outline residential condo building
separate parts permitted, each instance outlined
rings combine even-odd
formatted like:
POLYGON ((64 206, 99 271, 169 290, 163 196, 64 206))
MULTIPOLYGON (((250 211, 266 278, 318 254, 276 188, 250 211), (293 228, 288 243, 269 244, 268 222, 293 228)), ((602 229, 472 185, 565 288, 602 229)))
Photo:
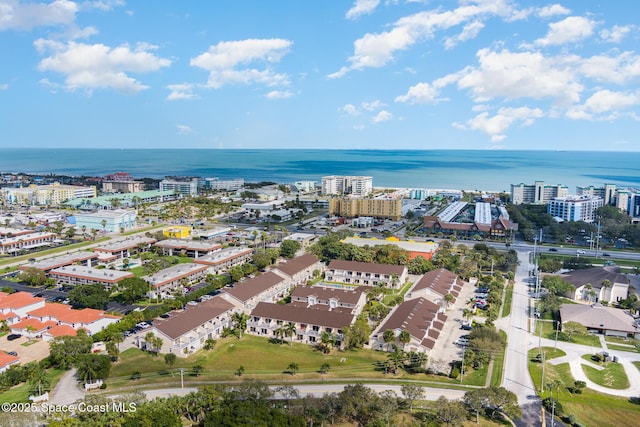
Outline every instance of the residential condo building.
POLYGON ((557 197, 550 200, 548 204, 547 212, 555 218, 565 221, 581 221, 591 223, 595 221, 596 214, 596 210, 604 205, 604 201, 601 197, 578 196, 570 196, 566 197, 557 197))
POLYGON ((369 176, 337 176, 333 175, 322 177, 322 194, 327 195, 339 195, 350 194, 358 196, 366 196, 372 193, 373 189, 372 183, 373 177, 369 176))
POLYGON ((352 218, 361 216, 379 218, 388 218, 396 221, 402 217, 402 199, 380 198, 373 199, 368 198, 336 197, 329 200, 329 215, 341 216, 342 217, 352 218))
POLYGON ((522 184, 511 184, 511 202, 514 204, 546 204, 551 199, 555 197, 567 197, 569 193, 568 187, 563 185, 545 185, 544 181, 537 181, 532 185, 522 184))

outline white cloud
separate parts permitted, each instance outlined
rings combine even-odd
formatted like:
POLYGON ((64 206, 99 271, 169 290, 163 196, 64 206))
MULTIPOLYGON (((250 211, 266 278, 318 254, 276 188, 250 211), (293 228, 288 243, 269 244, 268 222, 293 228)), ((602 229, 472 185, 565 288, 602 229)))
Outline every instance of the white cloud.
POLYGON ((543 46, 558 45, 580 41, 590 37, 593 33, 595 25, 595 22, 587 18, 575 16, 570 16, 561 21, 549 24, 549 30, 546 36, 535 41, 536 45, 543 46))
POLYGON ((566 112, 566 117, 577 120, 612 120, 620 116, 622 111, 635 106, 640 105, 640 93, 631 93, 615 92, 608 90, 599 90, 586 100, 583 105, 573 107, 566 112))
POLYGON ((395 102, 398 102, 414 104, 419 104, 430 103, 435 102, 439 92, 438 90, 428 83, 418 83, 418 84, 409 88, 407 94, 399 96, 395 98, 395 102))
POLYGON ((341 111, 351 116, 359 116, 361 113, 355 105, 351 104, 346 104, 338 110, 341 111))
POLYGON ((450 11, 431 10, 410 15, 397 20, 389 31, 376 34, 368 33, 354 42, 354 54, 348 60, 350 64, 327 76, 333 79, 342 77, 350 71, 363 69, 369 67, 381 67, 393 60, 396 52, 408 49, 415 44, 421 41, 433 38, 436 31, 448 29, 466 22, 475 22, 464 35, 470 38, 477 29, 481 18, 492 16, 503 16, 506 20, 515 13, 508 0, 496 0, 494 1, 479 1, 475 3, 465 3, 461 6, 450 11))
POLYGON ((635 27, 631 25, 623 26, 615 25, 610 29, 605 29, 600 32, 600 36, 604 41, 612 43, 620 43, 630 32, 635 27))
POLYGON ((373 111, 378 109, 384 106, 385 104, 378 100, 370 102, 363 102, 361 103, 361 107, 365 110, 369 111, 373 111))
POLYGON ((3 83, 5 84, 0 84, 0 90, 7 90, 9 88, 9 84, 3 83))
POLYGON ((393 118, 393 114, 385 110, 383 110, 379 112, 370 120, 374 123, 379 123, 388 121, 392 119, 393 118))
POLYGON ((0 0, 0 30, 7 30, 11 29, 20 30, 29 30, 38 27, 44 26, 67 25, 74 23, 78 7, 75 2, 64 0, 56 0, 50 3, 21 3, 17 0, 0 0))
POLYGON ((475 21, 471 23, 466 25, 465 25, 461 33, 454 37, 450 37, 445 40, 445 48, 450 49, 462 42, 476 38, 479 33, 485 26, 482 22, 475 21))
POLYGON ((62 43, 50 40, 38 39, 33 43, 42 55, 50 55, 41 60, 38 66, 39 70, 55 72, 65 76, 64 86, 68 91, 85 90, 90 92, 94 89, 103 88, 110 88, 127 93, 133 93, 149 88, 126 73, 144 73, 151 72, 170 65, 171 61, 157 56, 150 52, 157 47, 145 43, 139 44, 133 49, 126 45, 122 45, 114 48, 100 44, 88 44, 72 42, 62 43))
POLYGON ((498 142, 504 140, 506 136, 505 132, 514 124, 519 122, 524 126, 531 125, 535 119, 540 118, 544 116, 542 110, 538 109, 533 109, 526 107, 518 108, 503 108, 499 109, 497 114, 490 118, 488 112, 484 112, 479 114, 475 117, 466 122, 466 125, 455 124, 455 127, 476 130, 482 132, 490 136, 492 142, 498 142))
POLYGON ((289 91, 277 91, 273 90, 275 91, 271 91, 264 96, 268 99, 287 99, 292 97, 293 93, 289 91))
POLYGON ((583 88, 579 82, 574 68, 576 64, 564 63, 562 58, 547 58, 538 52, 531 52, 515 53, 505 50, 498 52, 482 49, 477 54, 479 64, 477 68, 470 67, 458 74, 462 75, 458 81, 458 87, 462 89, 470 89, 476 102, 498 97, 510 99, 525 98, 539 99, 548 98, 564 104, 578 102, 583 88))
POLYGON ((183 84, 178 84, 168 85, 167 88, 171 91, 166 100, 172 101, 175 100, 183 100, 196 99, 200 97, 193 93, 194 85, 187 83, 183 84))
POLYGON ((110 11, 116 7, 125 5, 125 0, 100 0, 98 1, 85 1, 80 5, 84 8, 89 9, 97 9, 103 11, 110 11))
POLYGON ((287 74, 278 74, 269 69, 241 68, 237 67, 257 62, 271 64, 279 62, 282 57, 287 54, 293 42, 283 39, 249 39, 240 41, 221 42, 216 45, 210 47, 208 51, 190 60, 191 65, 209 71, 207 86, 218 89, 227 84, 247 84, 257 83, 272 86, 290 84, 287 74))
POLYGON ((623 109, 640 104, 640 97, 636 94, 631 94, 619 92, 614 92, 607 90, 599 90, 584 102, 585 109, 596 113, 600 113, 608 111, 623 109))
POLYGON ((622 85, 631 82, 640 78, 640 56, 632 52, 623 52, 616 56, 597 55, 589 58, 579 58, 576 64, 577 70, 585 76, 600 82, 613 83, 622 85))
POLYGON ((177 124, 176 127, 179 135, 187 135, 192 133, 193 131, 191 127, 187 125, 177 124))
POLYGON ((538 10, 538 16, 543 18, 548 17, 559 15, 568 15, 571 11, 559 4, 552 5, 543 7, 538 10))
POLYGON ((356 0, 353 7, 347 11, 346 16, 347 19, 356 19, 363 15, 371 14, 378 6, 380 4, 380 0, 356 0))

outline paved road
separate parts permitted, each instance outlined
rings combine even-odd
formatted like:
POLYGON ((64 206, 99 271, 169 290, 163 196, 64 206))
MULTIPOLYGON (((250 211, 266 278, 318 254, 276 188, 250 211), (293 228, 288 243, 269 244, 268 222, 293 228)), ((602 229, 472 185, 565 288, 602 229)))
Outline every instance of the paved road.
POLYGON ((531 401, 529 396, 536 394, 533 383, 528 372, 528 359, 527 350, 530 339, 528 330, 529 314, 529 303, 528 284, 524 281, 528 279, 529 261, 527 252, 517 252, 520 263, 516 271, 511 313, 509 317, 500 319, 496 325, 508 333, 508 341, 502 386, 513 392, 517 395, 519 404, 523 405, 531 401))
POLYGON ((50 404, 61 405, 70 404, 84 398, 85 392, 78 384, 76 376, 76 369, 71 369, 64 374, 51 392, 49 402, 50 404))
POLYGON ((522 411, 522 418, 515 420, 517 427, 539 426, 542 424, 542 413, 540 400, 536 396, 533 382, 528 371, 528 347, 530 340, 530 335, 528 331, 529 315, 529 306, 530 302, 527 282, 530 269, 528 251, 518 251, 519 264, 516 270, 511 312, 509 317, 499 319, 496 323, 497 327, 506 331, 508 335, 507 348, 503 373, 502 386, 515 393, 522 411))

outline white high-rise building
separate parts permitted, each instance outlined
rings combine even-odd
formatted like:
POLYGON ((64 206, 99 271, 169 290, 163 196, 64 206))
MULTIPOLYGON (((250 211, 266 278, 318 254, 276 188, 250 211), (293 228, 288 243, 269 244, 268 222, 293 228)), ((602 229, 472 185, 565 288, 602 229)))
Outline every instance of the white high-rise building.
POLYGON ((329 195, 341 195, 350 194, 360 196, 366 196, 372 193, 373 189, 372 180, 372 176, 324 176, 322 179, 322 194, 329 195))
POLYGON ((565 221, 581 221, 591 223, 595 221, 596 214, 596 210, 600 207, 604 206, 604 199, 600 197, 582 196, 557 197, 550 200, 548 204, 548 213, 554 217, 559 218, 565 221))

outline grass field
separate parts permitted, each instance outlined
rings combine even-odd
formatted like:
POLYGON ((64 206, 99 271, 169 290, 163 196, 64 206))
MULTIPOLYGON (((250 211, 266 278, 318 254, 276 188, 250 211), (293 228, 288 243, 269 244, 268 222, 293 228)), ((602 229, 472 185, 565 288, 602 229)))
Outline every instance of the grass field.
POLYGON ((604 369, 599 370, 591 366, 582 365, 583 370, 589 379, 599 385, 614 389, 625 389, 629 387, 629 382, 623 366, 619 363, 609 362, 599 363, 593 360, 591 354, 587 354, 582 356, 583 359, 594 364, 599 366, 604 369))
MULTIPOLYGON (((564 385, 559 390, 559 401, 566 415, 574 414, 581 423, 588 426, 609 427, 616 427, 637 425, 640 414, 640 405, 632 403, 626 398, 616 397, 596 392, 585 388, 581 394, 571 394, 567 388, 572 386, 575 380, 572 376, 568 363, 555 366, 546 362, 545 371, 545 383, 549 383, 555 379, 561 380, 564 385)), ((549 391, 539 393, 542 376, 542 364, 531 361, 539 351, 533 348, 529 353, 529 370, 535 385, 536 389, 541 396, 545 397, 549 396, 549 391)), ((552 354, 554 348, 543 347, 544 351, 548 352, 548 361, 552 354)))
MULTIPOLYGON (((28 383, 22 383, 22 384, 15 386, 8 390, 4 392, 0 393, 0 401, 10 403, 29 402, 28 398, 30 394, 29 392, 30 386, 28 383)), ((51 383, 51 389, 53 389, 62 376, 66 371, 57 369, 49 369, 49 379, 51 383)))
MULTIPOLYGON (((236 337, 219 339, 213 351, 200 351, 186 358, 179 357, 171 370, 164 361, 163 355, 157 356, 135 349, 129 349, 120 354, 120 361, 113 365, 109 388, 154 384, 180 385, 180 368, 184 369, 184 382, 221 381, 235 381, 240 379, 236 374, 241 365, 244 369, 243 378, 247 377, 270 381, 325 381, 349 378, 362 380, 373 379, 386 381, 409 379, 445 386, 455 386, 459 381, 443 376, 420 374, 410 374, 400 370, 397 375, 386 374, 381 370, 376 368, 376 363, 387 361, 387 353, 363 349, 351 351, 343 351, 333 350, 327 355, 307 345, 295 343, 291 346, 285 341, 284 345, 270 342, 262 337, 244 335, 240 341, 236 337), (194 365, 201 365, 204 369, 198 378, 188 375, 194 365), (287 373, 287 368, 290 363, 297 363, 299 370, 295 376, 287 373), (329 363, 330 369, 327 374, 320 374, 319 370, 323 363, 329 363), (137 380, 130 380, 131 374, 137 371, 141 373, 141 378, 137 380)), ((474 381, 473 373, 465 376, 464 384, 484 383, 486 376, 474 381)))

